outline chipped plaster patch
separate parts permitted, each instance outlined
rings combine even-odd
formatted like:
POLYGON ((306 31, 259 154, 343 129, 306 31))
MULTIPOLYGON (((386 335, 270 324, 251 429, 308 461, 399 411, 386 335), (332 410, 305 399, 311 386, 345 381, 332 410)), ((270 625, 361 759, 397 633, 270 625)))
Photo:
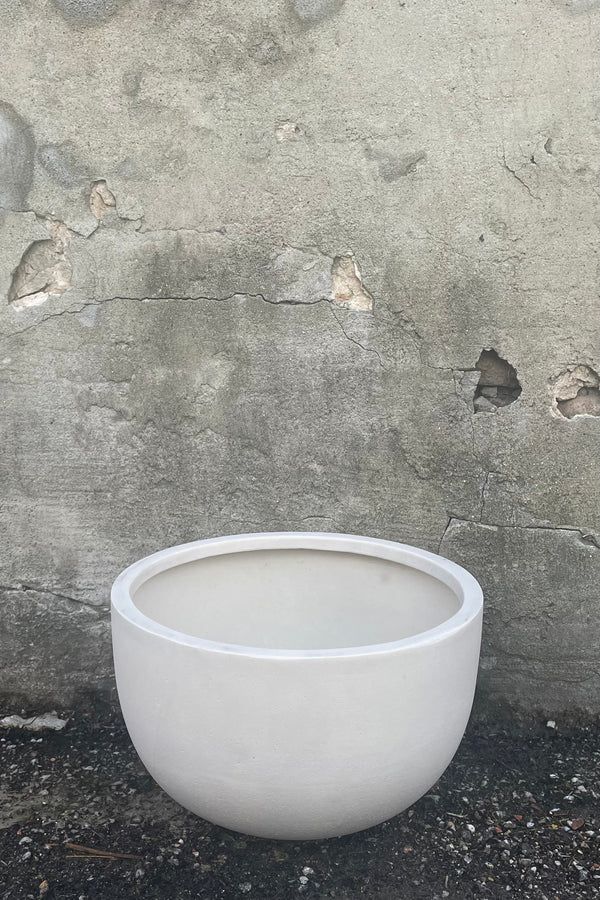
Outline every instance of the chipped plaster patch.
POLYGON ((302 132, 300 127, 295 123, 288 120, 277 125, 275 129, 275 133, 276 141, 279 143, 290 141, 298 140, 302 132))
POLYGON ((96 218, 101 221, 110 209, 116 210, 116 201, 115 197, 109 189, 105 180, 99 180, 93 183, 90 195, 90 209, 96 218))
POLYGON ((350 254, 339 256, 334 258, 331 272, 332 276, 332 299, 335 304, 347 309, 357 311, 371 311, 373 307, 373 300, 372 296, 363 284, 360 271, 354 257, 350 254))
POLYGON ((552 405, 552 413, 555 417, 571 419, 577 416, 600 416, 600 376, 589 366, 581 364, 570 368, 559 376, 554 385, 552 405))
POLYGON ((71 238, 69 230, 63 222, 47 218, 42 221, 51 236, 47 239, 33 242, 27 249, 14 273, 9 293, 9 303, 16 309, 21 309, 38 306, 46 302, 51 295, 60 296, 70 287, 72 271, 70 262, 66 254, 71 238))

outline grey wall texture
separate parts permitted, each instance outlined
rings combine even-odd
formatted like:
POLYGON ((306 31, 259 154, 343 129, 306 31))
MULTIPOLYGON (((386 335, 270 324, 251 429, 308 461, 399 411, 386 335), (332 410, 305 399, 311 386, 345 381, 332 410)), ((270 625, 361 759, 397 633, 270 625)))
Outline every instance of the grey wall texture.
POLYGON ((597 323, 598 137, 598 0, 376 0, 0 0, 3 51, 0 60, 0 327, 2 530, 0 541, 0 694, 11 705, 80 704, 91 693, 113 696, 108 607, 109 584, 127 563, 165 546, 206 536, 260 530, 314 530, 362 533, 411 543, 457 560, 480 578, 487 600, 480 683, 481 703, 527 710, 600 712, 599 355, 597 323))

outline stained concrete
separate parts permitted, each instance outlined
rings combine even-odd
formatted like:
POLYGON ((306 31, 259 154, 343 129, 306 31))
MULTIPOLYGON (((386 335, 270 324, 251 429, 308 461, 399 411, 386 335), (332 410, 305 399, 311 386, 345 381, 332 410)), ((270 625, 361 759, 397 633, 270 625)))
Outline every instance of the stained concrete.
POLYGON ((573 372, 586 373, 583 388, 594 391, 600 362, 597 334, 598 3, 542 0, 459 4, 294 0, 204 3, 48 1, 26 6, 3 0, 4 51, 0 63, 0 182, 2 207, 0 281, 1 478, 2 482, 0 690, 12 705, 79 704, 92 693, 112 695, 107 607, 110 582, 124 565, 153 550, 198 537, 254 530, 337 530, 396 539, 440 552, 467 565, 484 582, 487 601, 480 702, 524 709, 600 711, 600 684, 592 619, 597 611, 600 418, 594 396, 574 406, 564 392, 573 372), (479 386, 481 353, 492 350, 515 371, 521 391, 513 402, 497 407, 479 386))

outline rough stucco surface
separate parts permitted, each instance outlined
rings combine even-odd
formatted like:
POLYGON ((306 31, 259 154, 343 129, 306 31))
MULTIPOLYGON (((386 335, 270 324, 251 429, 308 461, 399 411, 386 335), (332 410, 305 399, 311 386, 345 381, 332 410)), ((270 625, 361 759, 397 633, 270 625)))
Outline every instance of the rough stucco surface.
POLYGON ((2 530, 0 546, 0 693, 14 704, 77 703, 89 690, 107 694, 112 688, 107 607, 110 582, 125 565, 156 549, 200 537, 255 530, 328 530, 372 534, 436 550, 473 570, 484 586, 487 603, 480 686, 482 701, 530 709, 600 711, 597 622, 600 615, 599 416, 561 415, 558 400, 589 390, 586 409, 597 409, 598 3, 587 0, 465 0, 459 3, 340 0, 157 2, 150 0, 0 0, 4 41, 0 69, 0 329, 2 530), (488 347, 514 367, 522 390, 515 401, 495 409, 493 385, 473 405, 480 354, 488 347))

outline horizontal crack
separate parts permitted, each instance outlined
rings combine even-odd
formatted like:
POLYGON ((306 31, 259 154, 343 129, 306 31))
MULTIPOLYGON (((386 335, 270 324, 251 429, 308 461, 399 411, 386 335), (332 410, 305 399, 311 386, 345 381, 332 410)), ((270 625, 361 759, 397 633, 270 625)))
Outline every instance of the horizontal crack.
POLYGON ((1 333, 2 337, 7 338, 19 335, 38 327, 52 319, 67 315, 77 315, 87 308, 112 303, 117 301, 146 303, 147 302, 213 302, 220 303, 239 298, 250 299, 258 299, 273 306, 314 306, 321 303, 332 303, 332 299, 324 297, 308 302, 292 300, 284 300, 280 301, 271 299, 260 293, 252 293, 236 292, 223 297, 196 296, 162 297, 151 296, 143 297, 119 296, 88 301, 76 308, 69 308, 53 313, 49 313, 22 329, 1 333))
POLYGON ((8 585, 0 584, 0 591, 16 593, 32 593, 49 595, 58 599, 91 609, 98 613, 103 613, 105 609, 89 602, 60 593, 44 587, 25 583, 18 585, 8 585))
POLYGON ((440 540, 440 547, 449 529, 454 522, 458 523, 462 522, 482 527, 486 527, 495 529, 516 530, 549 531, 557 532, 574 533, 579 535, 581 541, 600 549, 600 535, 579 528, 567 526, 541 525, 509 525, 451 516, 448 522, 440 540))

